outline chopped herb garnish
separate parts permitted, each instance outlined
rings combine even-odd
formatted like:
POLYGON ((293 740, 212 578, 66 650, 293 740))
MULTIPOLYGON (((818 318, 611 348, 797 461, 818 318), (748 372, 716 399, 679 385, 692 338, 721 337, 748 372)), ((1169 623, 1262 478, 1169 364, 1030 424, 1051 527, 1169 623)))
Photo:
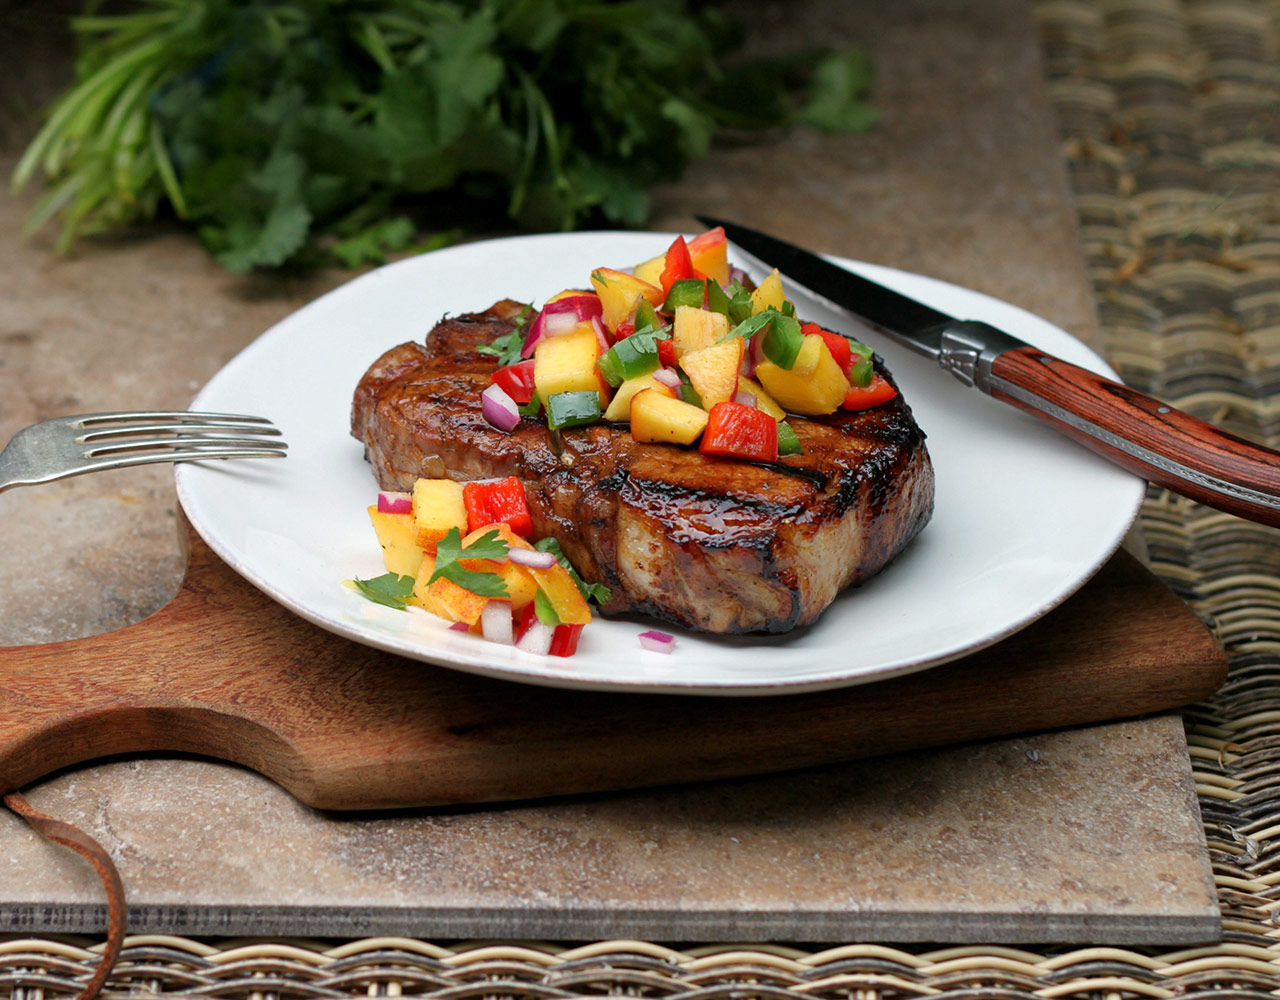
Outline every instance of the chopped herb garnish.
POLYGON ((752 314, 752 304, 751 291, 745 288, 739 283, 735 282, 728 289, 729 300, 727 310, 731 323, 738 324, 750 318, 752 314))
POLYGON ((610 589, 601 584, 594 583, 588 584, 582 579, 565 555, 557 539, 549 536, 534 542, 534 548, 538 551, 551 553, 568 573, 584 598, 601 604, 608 601, 611 595, 610 589))
POLYGON ((729 334, 722 338, 721 343, 740 337, 748 340, 758 332, 764 329, 780 315, 777 311, 769 308, 740 322, 730 330, 729 334))
POLYGON ((505 598, 510 596, 505 583, 496 573, 470 570, 459 563, 460 558, 504 559, 508 553, 508 544, 501 539, 496 529, 489 531, 468 545, 462 546, 459 528, 453 527, 437 544, 435 569, 427 583, 444 578, 479 596, 505 598))
POLYGON ((410 576, 387 573, 380 576, 368 579, 356 579, 352 581, 358 591, 372 602, 389 607, 402 610, 406 607, 407 599, 412 596, 416 578, 410 576))
POLYGON ((497 357, 499 367, 503 367, 520 361, 525 334, 525 329, 532 315, 532 305, 526 305, 511 321, 513 325, 509 332, 498 337, 488 345, 479 346, 476 350, 480 353, 491 354, 497 357))

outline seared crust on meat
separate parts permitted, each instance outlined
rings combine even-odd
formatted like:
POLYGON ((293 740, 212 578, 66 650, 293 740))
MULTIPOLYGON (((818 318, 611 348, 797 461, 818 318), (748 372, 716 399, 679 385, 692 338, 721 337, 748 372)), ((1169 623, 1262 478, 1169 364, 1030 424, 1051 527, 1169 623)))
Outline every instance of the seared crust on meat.
MULTIPOLYGON (((690 628, 718 633, 781 632, 812 623, 843 588, 866 580, 891 560, 924 526, 932 512, 935 483, 923 436, 901 396, 874 409, 811 419, 789 418, 804 451, 767 465, 706 456, 691 447, 634 442, 626 426, 601 423, 551 434, 542 420, 526 418, 509 434, 493 428, 482 416, 480 394, 489 384, 495 358, 475 350, 508 330, 521 305, 507 300, 484 312, 444 320, 430 332, 425 345, 401 344, 379 358, 360 381, 353 401, 352 432, 363 444, 381 488, 408 491, 419 476, 465 480, 515 475, 524 482, 537 535, 554 535, 583 577, 611 588, 605 613, 641 613, 690 628)), ((890 377, 877 358, 877 371, 890 377)))

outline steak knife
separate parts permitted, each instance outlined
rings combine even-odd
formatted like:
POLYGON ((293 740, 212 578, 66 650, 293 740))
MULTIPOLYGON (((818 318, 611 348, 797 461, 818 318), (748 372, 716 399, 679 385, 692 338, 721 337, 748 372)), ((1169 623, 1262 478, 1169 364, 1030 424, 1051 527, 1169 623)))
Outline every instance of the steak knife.
POLYGON ((854 314, 879 332, 932 359, 964 384, 1035 416, 1099 454, 1147 480, 1209 506, 1263 524, 1280 526, 1280 452, 1235 436, 1141 392, 1046 353, 985 322, 953 317, 836 265, 811 252, 743 226, 700 215, 696 218, 709 227, 722 226, 730 242, 804 288, 854 314))

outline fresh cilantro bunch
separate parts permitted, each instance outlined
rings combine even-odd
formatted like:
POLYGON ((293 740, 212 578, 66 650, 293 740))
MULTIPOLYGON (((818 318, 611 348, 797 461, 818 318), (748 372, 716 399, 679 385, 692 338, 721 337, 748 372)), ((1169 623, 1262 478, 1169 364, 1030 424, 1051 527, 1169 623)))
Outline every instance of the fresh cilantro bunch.
POLYGON ((873 119, 861 98, 870 83, 870 65, 861 51, 730 64, 738 29, 711 6, 673 0, 141 0, 125 14, 101 15, 91 12, 72 22, 83 42, 76 83, 58 103, 14 172, 15 188, 42 174, 48 186, 29 219, 31 229, 58 218, 62 251, 79 237, 149 219, 164 209, 187 221, 218 260, 235 272, 280 265, 380 261, 390 252, 446 243, 461 226, 490 227, 510 221, 529 229, 567 228, 598 221, 638 226, 647 217, 650 185, 677 177, 688 161, 705 153, 716 131, 803 122, 829 129, 865 128, 873 119))

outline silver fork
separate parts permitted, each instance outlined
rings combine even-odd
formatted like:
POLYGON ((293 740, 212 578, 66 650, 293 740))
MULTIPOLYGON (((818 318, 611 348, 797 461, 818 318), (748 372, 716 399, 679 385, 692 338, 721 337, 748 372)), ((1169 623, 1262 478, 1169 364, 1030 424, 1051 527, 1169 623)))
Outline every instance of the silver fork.
POLYGON ((178 462, 236 458, 285 457, 288 447, 280 438, 280 431, 265 417, 183 411, 143 411, 90 414, 52 418, 20 430, 0 452, 0 492, 15 486, 38 484, 85 473, 157 462, 178 462))

